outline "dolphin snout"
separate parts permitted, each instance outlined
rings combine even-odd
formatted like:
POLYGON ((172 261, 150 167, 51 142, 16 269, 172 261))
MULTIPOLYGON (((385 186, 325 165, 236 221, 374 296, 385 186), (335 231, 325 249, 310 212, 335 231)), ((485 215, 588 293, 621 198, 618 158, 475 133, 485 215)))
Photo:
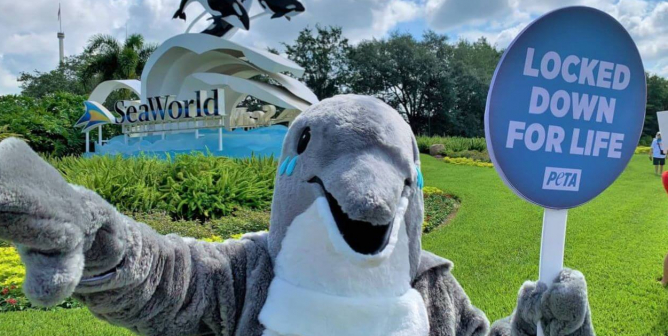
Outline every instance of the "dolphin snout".
POLYGON ((336 162, 342 169, 328 176, 323 180, 328 190, 336 199, 344 212, 352 219, 367 222, 373 225, 387 225, 392 221, 405 185, 406 177, 402 175, 396 165, 391 162, 383 155, 356 155, 336 162))
POLYGON ((320 175, 313 177, 308 181, 324 192, 333 218, 339 232, 347 243, 355 252, 368 255, 373 255, 382 252, 389 242, 392 231, 392 227, 401 198, 406 189, 406 180, 397 167, 381 155, 356 155, 338 159, 329 169, 324 169, 320 175))

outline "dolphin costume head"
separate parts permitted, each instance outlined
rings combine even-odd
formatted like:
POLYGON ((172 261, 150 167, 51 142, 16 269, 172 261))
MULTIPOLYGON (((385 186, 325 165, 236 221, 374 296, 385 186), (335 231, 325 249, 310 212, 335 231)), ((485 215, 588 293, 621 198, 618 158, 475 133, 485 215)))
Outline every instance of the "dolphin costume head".
POLYGON ((423 219, 422 179, 417 144, 410 127, 393 108, 373 97, 352 95, 344 95, 324 100, 306 110, 294 121, 284 141, 274 192, 269 239, 269 252, 274 260, 280 254, 292 224, 309 209, 314 206, 325 229, 320 237, 324 249, 332 251, 357 264, 378 265, 387 260, 394 252, 399 236, 405 233, 408 243, 402 250, 411 279, 415 276, 420 258, 421 246, 420 238, 423 219))

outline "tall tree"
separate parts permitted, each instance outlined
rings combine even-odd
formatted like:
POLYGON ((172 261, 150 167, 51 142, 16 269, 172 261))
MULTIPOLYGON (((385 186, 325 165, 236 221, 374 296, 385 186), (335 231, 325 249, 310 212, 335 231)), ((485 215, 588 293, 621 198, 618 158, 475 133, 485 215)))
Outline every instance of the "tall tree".
POLYGON ((35 98, 40 98, 46 95, 61 92, 67 92, 80 95, 85 94, 91 91, 93 86, 90 80, 83 76, 83 71, 86 65, 87 55, 81 54, 74 56, 68 57, 55 69, 48 72, 41 72, 36 70, 32 73, 26 72, 22 72, 18 78, 23 95, 35 98))
POLYGON ((656 112, 668 110, 668 80, 657 75, 651 75, 646 73, 647 83, 647 100, 645 121, 643 131, 644 136, 652 136, 659 130, 656 112))
POLYGON ((485 38, 481 38, 474 43, 463 39, 453 46, 453 57, 450 65, 455 83, 455 92, 456 98, 452 113, 452 123, 455 127, 445 133, 448 135, 455 135, 469 137, 479 137, 484 136, 484 117, 487 95, 494 71, 503 53, 490 45, 485 38))
POLYGON ((347 39, 342 36, 342 31, 340 27, 324 27, 316 26, 314 36, 314 31, 308 27, 301 31, 296 41, 292 44, 283 43, 287 57, 306 69, 301 79, 316 95, 320 100, 345 92, 347 80, 347 56, 350 46, 347 39))
POLYGON ((350 52, 351 86, 354 92, 375 95, 399 110, 405 117, 416 134, 433 134, 432 121, 437 122, 440 128, 448 128, 450 116, 448 114, 454 102, 453 85, 449 64, 452 57, 452 48, 447 42, 447 36, 426 32, 420 42, 411 35, 394 32, 388 39, 364 41, 359 44, 350 52))

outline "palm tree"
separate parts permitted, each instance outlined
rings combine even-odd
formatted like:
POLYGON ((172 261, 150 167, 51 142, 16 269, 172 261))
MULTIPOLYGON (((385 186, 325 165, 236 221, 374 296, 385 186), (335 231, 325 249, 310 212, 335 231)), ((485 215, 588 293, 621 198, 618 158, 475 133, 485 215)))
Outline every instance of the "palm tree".
POLYGON ((85 73, 87 78, 95 77, 99 82, 114 79, 139 79, 148 59, 153 51, 157 48, 157 44, 145 43, 143 36, 139 34, 131 34, 123 43, 109 35, 100 34, 94 36, 89 40, 88 45, 85 50, 85 54, 90 55, 89 61, 85 69, 85 73))

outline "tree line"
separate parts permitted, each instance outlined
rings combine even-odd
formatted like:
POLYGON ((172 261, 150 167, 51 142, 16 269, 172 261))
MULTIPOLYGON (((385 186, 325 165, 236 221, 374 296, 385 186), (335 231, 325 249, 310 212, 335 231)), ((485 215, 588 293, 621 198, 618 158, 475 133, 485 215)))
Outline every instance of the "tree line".
MULTIPOLYGON (((306 72, 301 79, 322 99, 341 93, 358 93, 376 96, 397 109, 410 124, 415 134, 426 135, 476 137, 484 136, 484 115, 488 91, 495 69, 504 51, 491 45, 484 37, 473 42, 464 40, 453 43, 445 36, 427 30, 419 39, 408 33, 393 32, 387 38, 368 40, 352 46, 343 35, 340 27, 318 27, 304 29, 293 43, 283 45, 289 58, 304 67, 306 72)), ((668 110, 668 79, 647 72, 647 101, 646 116, 641 143, 647 143, 659 129, 656 112, 668 110)))
MULTIPOLYGON (((341 27, 318 27, 302 29, 295 41, 283 43, 283 53, 306 70, 300 79, 321 99, 344 93, 356 93, 376 96, 395 108, 402 114, 417 135, 429 135, 475 137, 484 136, 484 116, 487 94, 493 74, 503 52, 483 38, 473 41, 461 40, 453 43, 444 35, 428 31, 418 38, 408 33, 395 32, 382 39, 372 39, 353 44, 345 37, 341 27)), ((57 69, 47 72, 35 71, 19 75, 23 95, 37 99, 63 91, 77 95, 88 95, 101 81, 113 79, 139 79, 144 66, 157 45, 144 42, 142 35, 132 35, 122 42, 106 35, 96 35, 90 40, 83 53, 67 58, 57 69)), ((647 74, 647 114, 643 132, 645 141, 658 130, 656 111, 668 110, 668 80, 657 75, 647 74)), ((109 98, 108 105, 117 99, 130 99, 128 92, 119 92, 109 98)), ((251 99, 242 104, 258 104, 251 99)), ((269 49, 275 53, 281 53, 275 49, 269 49)))

